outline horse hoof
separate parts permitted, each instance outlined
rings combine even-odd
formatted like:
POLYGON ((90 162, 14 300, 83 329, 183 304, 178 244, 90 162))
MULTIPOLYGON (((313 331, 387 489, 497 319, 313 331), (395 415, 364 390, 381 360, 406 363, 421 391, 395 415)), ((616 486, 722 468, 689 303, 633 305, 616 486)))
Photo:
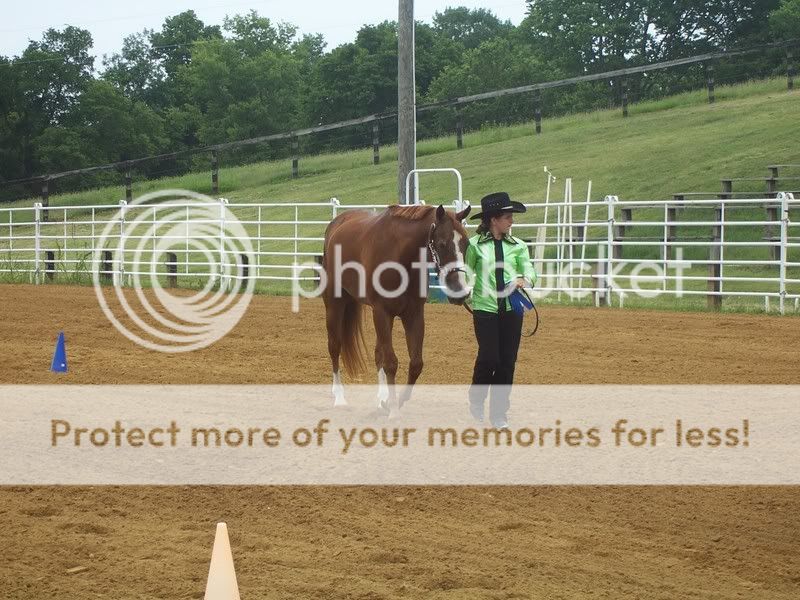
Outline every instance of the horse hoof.
POLYGON ((344 396, 344 391, 340 389, 333 391, 334 401, 334 407, 349 406, 344 396))
POLYGON ((375 410, 370 412, 367 416, 371 419, 380 420, 384 419, 388 416, 389 412, 388 406, 378 406, 375 410))

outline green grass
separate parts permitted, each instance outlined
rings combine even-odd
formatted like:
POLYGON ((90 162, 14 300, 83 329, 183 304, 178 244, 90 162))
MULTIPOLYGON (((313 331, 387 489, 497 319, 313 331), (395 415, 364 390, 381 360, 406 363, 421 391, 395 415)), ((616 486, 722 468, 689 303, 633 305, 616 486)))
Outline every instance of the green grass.
MULTIPOLYGON (((427 140, 418 143, 418 167, 458 167, 464 178, 465 197, 474 201, 493 189, 505 189, 519 199, 543 199, 545 182, 541 167, 547 164, 557 176, 576 178, 576 197, 589 178, 593 181, 593 198, 616 194, 623 200, 665 198, 678 191, 718 191, 720 177, 767 176, 766 163, 800 161, 800 147, 794 125, 800 115, 799 92, 787 92, 784 78, 716 88, 716 104, 707 105, 705 91, 689 92, 661 100, 630 105, 630 117, 624 120, 619 109, 576 114, 554 119, 543 118, 543 134, 535 137, 533 123, 509 127, 496 127, 465 133, 463 150, 456 150, 454 136, 427 140)), ((232 201, 323 201, 335 196, 348 203, 381 203, 396 201, 396 146, 381 146, 381 165, 372 166, 372 148, 300 158, 300 178, 292 181, 290 161, 267 162, 220 169, 220 194, 232 201)), ((182 188, 210 194, 210 171, 150 181, 134 181, 134 195, 167 188, 182 188)), ((51 196, 51 206, 66 206, 116 203, 125 196, 121 186, 51 196)), ((454 187, 448 178, 423 178, 423 197, 429 201, 454 199, 454 187)), ((34 198, 3 205, 5 207, 30 206, 34 198)))
MULTIPOLYGON (((630 117, 624 120, 619 109, 543 119, 543 135, 535 136, 533 123, 466 132, 463 149, 457 151, 454 136, 427 140, 418 143, 418 167, 457 167, 464 177, 464 196, 474 204, 488 192, 504 189, 520 201, 542 201, 545 195, 544 164, 558 177, 550 199, 562 199, 564 178, 573 177, 573 198, 585 199, 587 181, 592 180, 592 200, 615 194, 621 201, 671 198, 672 193, 694 191, 719 192, 721 177, 767 177, 767 163, 800 163, 800 144, 795 123, 800 122, 800 92, 787 92, 784 78, 716 88, 716 104, 708 105, 704 89, 629 107, 630 117)), ((381 146, 381 165, 372 165, 372 148, 332 154, 300 157, 300 179, 292 180, 290 160, 220 169, 220 195, 235 203, 272 202, 324 202, 335 196, 344 204, 383 204, 397 201, 396 146, 381 146)), ((210 171, 151 181, 134 181, 134 196, 174 187, 210 194, 210 171)), ((50 206, 116 205, 125 195, 121 186, 51 196, 50 206)), ((450 203, 456 196, 452 177, 423 175, 420 194, 429 203, 450 203)), ((735 228, 728 232, 727 239, 756 240, 763 236, 763 228, 735 228)), ((710 216, 707 210, 681 212, 681 220, 703 220, 710 216)), ((263 218, 284 219, 293 217, 292 209, 271 209, 263 218)), ((300 218, 330 218, 328 209, 306 209, 300 218)), ((286 293, 286 283, 259 284, 259 291, 286 293)), ((638 227, 630 236, 660 236, 660 228, 638 227)), ((88 225, 69 225, 66 237, 90 233, 88 225)), ((14 260, 0 239, 0 268, 14 260)), ((323 228, 316 226, 301 226, 299 235, 320 236, 323 228)), ((740 250, 750 258, 767 258, 767 249, 740 250)), ((270 226, 270 236, 291 233, 291 226, 270 226)), ((8 212, 0 212, 0 236, 7 235, 8 212)), ((590 213, 593 220, 605 221, 605 206, 599 206, 590 213)), ((704 305, 704 296, 681 301, 678 306, 704 305)), ((31 220, 32 210, 14 213, 14 221, 31 220)), ((27 199, 2 206, 26 208, 36 199, 27 199)), ((662 216, 651 211, 637 211, 634 219, 662 216)), ((690 235, 708 236, 711 228, 695 227, 690 235)), ((256 218, 256 209, 236 212, 240 218, 256 218)), ((774 272, 767 268, 743 270, 754 276, 774 272)), ((644 301, 650 305, 673 306, 675 300, 644 301)), ((764 186, 734 187, 761 195, 764 186)), ((63 211, 51 209, 51 220, 63 220, 63 211)), ((755 218, 752 209, 736 215, 737 219, 755 218)), ((300 243, 300 250, 313 250, 314 243, 300 243)), ((293 245, 280 242, 277 249, 290 250, 293 245)), ((16 225, 15 234, 31 229, 16 225)), ((534 219, 539 215, 528 213, 522 221, 534 219)), ((111 215, 112 211, 97 211, 96 216, 111 215)), ((590 233, 604 233, 601 228, 591 228, 590 233)), ((626 306, 639 303, 626 297, 626 306)), ((248 226, 249 233, 256 234, 255 226, 248 226)), ((742 302, 725 302, 734 308, 742 302)), ((751 307, 754 302, 745 302, 741 308, 751 307)), ((800 188, 800 182, 793 182, 792 188, 800 188)))

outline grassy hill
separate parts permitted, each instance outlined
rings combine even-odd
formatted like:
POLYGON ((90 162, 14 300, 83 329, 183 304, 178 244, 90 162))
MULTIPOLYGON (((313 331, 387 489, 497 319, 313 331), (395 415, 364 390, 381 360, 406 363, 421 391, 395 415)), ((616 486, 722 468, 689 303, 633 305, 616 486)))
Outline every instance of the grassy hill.
MULTIPOLYGON (((532 123, 513 127, 491 128, 464 134, 464 150, 457 150, 454 136, 424 141, 418 145, 418 167, 456 167, 464 177, 465 197, 473 202, 489 191, 504 189, 522 200, 543 199, 545 182, 541 166, 546 165, 560 178, 575 177, 576 197, 589 178, 593 181, 593 198, 614 194, 622 200, 668 198, 672 193, 691 190, 718 191, 720 177, 765 176, 769 162, 800 162, 800 145, 796 125, 800 120, 800 91, 787 92, 784 78, 717 88, 715 104, 708 105, 704 89, 654 102, 631 105, 629 119, 623 119, 619 109, 579 114, 553 119, 543 118, 543 135, 535 136, 532 123)), ((396 147, 382 146, 380 166, 372 166, 372 149, 300 158, 300 178, 292 181, 290 161, 268 162, 220 169, 220 193, 232 201, 321 201, 335 196, 348 203, 382 203, 396 201, 396 147)), ((134 194, 171 187, 210 193, 210 172, 134 183, 134 194)), ((104 204, 124 198, 122 187, 51 196, 51 205, 104 204)), ((453 198, 453 184, 446 178, 424 181, 421 195, 429 202, 453 198)), ((4 205, 27 206, 33 199, 4 205)))
MULTIPOLYGON (((709 106, 704 90, 631 106, 627 119, 616 109, 543 120, 543 135, 534 135, 533 123, 465 133, 463 150, 457 150, 454 136, 418 143, 418 167, 457 167, 464 177, 464 196, 475 205, 484 194, 502 189, 521 201, 543 201, 545 191, 544 164, 558 177, 551 197, 562 198, 564 178, 573 177, 574 199, 585 198, 587 180, 593 180, 592 199, 616 194, 623 201, 671 198, 672 193, 694 191, 719 192, 721 177, 767 176, 767 163, 800 163, 800 142, 796 125, 800 120, 800 92, 787 92, 784 78, 717 88, 717 102, 709 106)), ((300 158, 300 179, 292 180, 290 161, 260 163, 220 170, 220 194, 233 202, 320 202, 336 196, 344 204, 396 202, 396 147, 381 147, 381 165, 372 166, 372 149, 300 158)), ((51 196, 50 206, 115 205, 125 195, 122 187, 51 196)), ((145 182, 134 182, 134 196, 158 189, 179 188, 210 193, 210 172, 145 182)), ((454 181, 448 176, 423 176, 420 195, 429 203, 450 202, 455 198, 454 181)), ((292 218, 293 212, 273 209, 268 219, 292 218)), ((742 232, 740 239, 758 239, 762 231, 742 232)), ((305 227, 299 235, 320 235, 319 227, 305 227)), ((34 198, 3 206, 30 207, 34 198)), ((290 231, 281 225, 271 228, 279 236, 290 231)), ((751 188, 755 196, 764 191, 762 183, 751 188)), ((257 218, 256 210, 239 217, 257 218)), ((325 218, 325 214, 307 215, 302 218, 325 218)), ((704 304, 700 297, 688 306, 704 304)), ((62 218, 55 209, 50 219, 62 218)), ((27 215, 15 214, 17 223, 27 215)), ((0 212, 0 224, 8 217, 0 212)), ((8 230, 0 225, 0 236, 8 230)))

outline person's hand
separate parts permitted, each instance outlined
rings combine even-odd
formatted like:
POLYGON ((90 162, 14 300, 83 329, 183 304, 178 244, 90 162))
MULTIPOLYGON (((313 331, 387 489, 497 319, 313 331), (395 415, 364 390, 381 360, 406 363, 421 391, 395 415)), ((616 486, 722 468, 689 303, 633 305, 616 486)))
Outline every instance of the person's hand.
POLYGON ((523 277, 518 277, 516 280, 516 288, 519 289, 523 288, 525 284, 525 281, 523 277))

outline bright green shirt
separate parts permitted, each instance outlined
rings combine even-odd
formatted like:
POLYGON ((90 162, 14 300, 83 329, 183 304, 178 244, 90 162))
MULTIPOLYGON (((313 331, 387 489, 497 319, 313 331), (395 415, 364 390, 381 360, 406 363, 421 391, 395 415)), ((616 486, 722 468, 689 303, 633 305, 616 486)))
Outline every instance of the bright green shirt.
MULTIPOLYGON (((465 264, 475 279, 471 299, 472 309, 497 313, 498 309, 495 270, 495 246, 493 236, 489 233, 475 235, 470 238, 465 257, 465 264)), ((502 240, 504 269, 503 273, 504 281, 507 285, 515 281, 519 277, 524 277, 528 286, 533 287, 538 277, 530 259, 530 255, 527 245, 520 239, 506 234, 502 240)), ((509 301, 505 302, 506 311, 512 310, 509 301)))

